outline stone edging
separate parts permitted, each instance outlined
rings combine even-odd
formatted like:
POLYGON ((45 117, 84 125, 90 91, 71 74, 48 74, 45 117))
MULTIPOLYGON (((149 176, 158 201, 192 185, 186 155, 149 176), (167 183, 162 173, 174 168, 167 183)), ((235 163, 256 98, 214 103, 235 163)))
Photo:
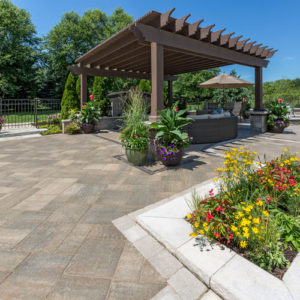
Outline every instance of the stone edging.
POLYGON ((215 184, 210 180, 178 194, 118 219, 112 222, 123 233, 150 262, 168 282, 168 286, 159 293, 155 299, 164 299, 170 294, 175 299, 206 299, 220 299, 216 294, 227 300, 280 300, 295 300, 300 299, 300 287, 299 283, 300 265, 300 252, 296 257, 281 281, 280 280, 226 247, 222 250, 217 246, 211 246, 206 242, 205 237, 200 238, 205 244, 200 249, 198 245, 199 239, 188 237, 192 227, 183 219, 190 210, 187 204, 191 199, 194 191, 203 196, 212 188, 216 189, 215 184), (190 284, 183 278, 193 277, 190 284), (208 288, 212 289, 210 298, 208 296, 208 288), (190 288, 199 290, 198 294, 190 288), (184 273, 188 272, 189 276, 184 273))

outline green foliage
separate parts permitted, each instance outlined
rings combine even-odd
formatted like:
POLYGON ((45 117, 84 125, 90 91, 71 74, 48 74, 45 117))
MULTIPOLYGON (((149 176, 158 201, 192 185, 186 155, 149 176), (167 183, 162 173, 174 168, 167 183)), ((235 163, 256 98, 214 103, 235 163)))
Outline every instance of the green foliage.
POLYGON ((41 129, 42 128, 47 128, 47 131, 45 131, 41 132, 41 135, 45 135, 54 134, 62 133, 62 131, 60 127, 57 125, 52 124, 48 125, 44 125, 37 127, 41 129))
POLYGON ((61 103, 61 119, 67 119, 69 116, 69 111, 73 109, 75 110, 79 110, 80 108, 80 104, 77 93, 76 92, 76 82, 75 78, 72 73, 69 73, 69 75, 65 85, 65 89, 63 95, 63 97, 61 103))
POLYGON ((272 243, 268 245, 267 246, 263 251, 251 252, 248 253, 247 256, 249 259, 262 268, 267 270, 270 272, 274 270, 276 268, 284 269, 288 264, 289 266, 289 261, 286 259, 282 250, 282 246, 280 242, 276 242, 278 243, 272 243))
POLYGON ((151 93, 151 84, 149 80, 145 80, 143 79, 141 80, 140 81, 138 87, 142 92, 146 92, 151 93))
POLYGON ((150 127, 156 129, 157 131, 156 137, 158 142, 165 146, 175 146, 177 149, 181 149, 189 145, 189 139, 187 133, 184 132, 184 128, 191 122, 191 118, 182 117, 187 112, 184 110, 178 110, 177 105, 179 104, 176 102, 172 107, 159 112, 160 117, 157 122, 151 124, 150 127))
POLYGON ((95 104, 99 107, 101 116, 108 116, 110 112, 111 108, 111 106, 110 102, 107 97, 109 90, 108 91, 109 83, 108 85, 109 81, 108 78, 104 77, 95 77, 93 84, 93 90, 94 100, 95 104))
POLYGON ((0 0, 0 97, 16 98, 19 97, 34 97, 36 92, 35 71, 35 64, 38 58, 37 53, 37 48, 39 40, 36 36, 35 28, 31 21, 30 16, 24 9, 20 9, 14 5, 10 0, 0 0))
POLYGON ((268 117, 267 124, 270 126, 274 126, 277 120, 278 121, 283 121, 287 126, 288 124, 288 120, 287 116, 290 111, 289 107, 284 103, 282 99, 277 99, 279 100, 274 100, 269 103, 268 106, 269 109, 271 113, 270 113, 268 117))
POLYGON ((66 133, 71 134, 75 134, 80 132, 80 125, 77 123, 79 122, 73 121, 68 125, 66 126, 65 131, 66 133))
POLYGON ((92 124, 93 124, 98 120, 99 120, 100 115, 100 111, 98 106, 92 101, 90 101, 83 105, 81 111, 79 118, 81 125, 92 124))
POLYGON ((133 89, 129 91, 129 95, 127 105, 123 112, 124 121, 124 125, 122 129, 121 137, 122 146, 128 149, 145 152, 148 148, 149 138, 149 130, 145 123, 146 119, 146 115, 147 107, 143 98, 143 95, 141 91, 137 89, 133 89))

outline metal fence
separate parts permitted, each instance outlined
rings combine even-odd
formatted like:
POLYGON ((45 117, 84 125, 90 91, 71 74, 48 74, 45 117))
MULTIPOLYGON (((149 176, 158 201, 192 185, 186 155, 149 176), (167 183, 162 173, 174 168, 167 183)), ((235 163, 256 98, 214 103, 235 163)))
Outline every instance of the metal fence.
POLYGON ((40 123, 49 121, 48 120, 49 115, 54 115, 60 113, 61 107, 61 99, 37 99, 0 99, 0 116, 4 116, 6 120, 4 127, 27 127, 36 126, 40 123))

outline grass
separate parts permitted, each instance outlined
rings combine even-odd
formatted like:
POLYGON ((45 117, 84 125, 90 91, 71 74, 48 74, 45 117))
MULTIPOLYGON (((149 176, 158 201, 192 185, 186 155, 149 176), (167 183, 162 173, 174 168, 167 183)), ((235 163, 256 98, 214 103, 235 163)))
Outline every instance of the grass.
MULTIPOLYGON (((34 122, 35 120, 33 111, 32 113, 23 113, 11 114, 5 115, 6 117, 6 123, 27 123, 34 122)), ((48 119, 48 115, 50 115, 60 113, 60 110, 53 110, 49 111, 37 112, 37 121, 47 121, 48 119)))

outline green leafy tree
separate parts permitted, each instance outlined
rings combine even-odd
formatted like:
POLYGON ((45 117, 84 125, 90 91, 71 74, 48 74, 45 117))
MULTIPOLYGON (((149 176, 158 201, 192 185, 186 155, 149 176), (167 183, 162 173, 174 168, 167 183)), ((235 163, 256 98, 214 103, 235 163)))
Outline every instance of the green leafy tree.
POLYGON ((151 93, 151 85, 149 80, 145 80, 144 79, 140 80, 138 87, 140 91, 151 93))
POLYGON ((10 0, 0 0, 0 97, 7 97, 11 98, 22 97, 34 97, 36 92, 35 75, 35 64, 38 58, 37 49, 40 40, 37 38, 35 28, 31 21, 30 16, 24 9, 20 9, 14 5, 10 0))
POLYGON ((108 37, 118 32, 130 24, 133 23, 133 17, 127 14, 123 9, 119 7, 114 10, 111 16, 108 17, 108 21, 107 28, 108 29, 107 33, 107 37, 108 37))
POLYGON ((106 77, 95 77, 93 85, 93 91, 94 99, 95 103, 99 106, 101 116, 106 116, 109 114, 111 106, 107 96, 108 94, 108 87, 107 83, 108 81, 106 77))
POLYGON ((74 110, 78 111, 80 108, 80 103, 76 90, 76 80, 73 74, 69 72, 69 75, 65 85, 65 89, 63 95, 61 103, 61 119, 66 119, 70 116, 69 115, 70 110, 74 110))

